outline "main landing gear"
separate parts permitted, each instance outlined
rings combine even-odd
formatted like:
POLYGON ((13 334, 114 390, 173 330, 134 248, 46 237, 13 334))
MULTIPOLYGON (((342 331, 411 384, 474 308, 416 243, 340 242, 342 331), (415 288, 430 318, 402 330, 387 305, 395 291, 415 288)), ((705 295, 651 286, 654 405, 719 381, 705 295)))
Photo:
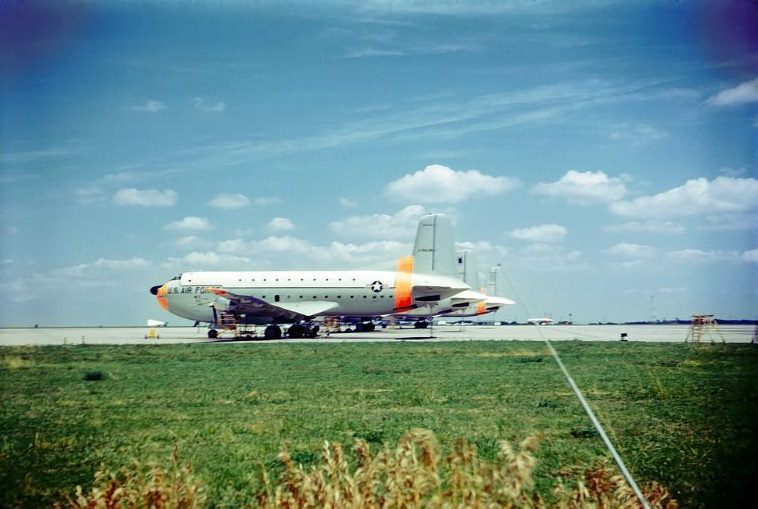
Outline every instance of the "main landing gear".
MULTIPOLYGON (((289 327, 287 331, 287 336, 291 338, 301 338, 305 337, 310 338, 316 338, 321 327, 314 323, 302 322, 304 323, 296 323, 289 327)), ((263 339, 270 340, 281 339, 283 336, 282 328, 276 324, 269 324, 264 330, 263 339)), ((213 323, 207 333, 208 339, 217 339, 219 335, 219 331, 213 328, 213 323)))
POLYGON ((289 327, 287 333, 289 338, 301 338, 306 337, 311 338, 315 338, 319 332, 320 328, 317 324, 309 323, 296 323, 289 327))
POLYGON ((367 322, 360 322, 356 324, 355 328, 355 332, 374 332, 375 330, 375 325, 373 322, 369 321, 367 322))
POLYGON ((280 327, 276 324, 272 324, 267 326, 264 332, 264 339, 270 340, 271 339, 281 339, 282 335, 282 331, 280 327))

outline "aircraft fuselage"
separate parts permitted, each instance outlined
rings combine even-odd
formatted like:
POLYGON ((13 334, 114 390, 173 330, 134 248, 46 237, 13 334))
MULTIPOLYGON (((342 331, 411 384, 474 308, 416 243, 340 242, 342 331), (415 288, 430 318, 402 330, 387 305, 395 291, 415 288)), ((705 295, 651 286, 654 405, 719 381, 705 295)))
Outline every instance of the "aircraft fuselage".
POLYGON ((462 291, 467 285, 448 277, 397 271, 219 271, 215 272, 186 272, 159 288, 156 295, 161 306, 176 315, 198 322, 215 322, 214 312, 234 312, 240 323, 267 324, 278 319, 265 311, 269 307, 290 309, 305 315, 324 316, 377 316, 415 308, 428 299, 440 299, 462 291), (234 299, 224 298, 223 293, 252 298, 261 303, 261 312, 236 312, 234 299), (316 309, 331 304, 329 309, 311 313, 308 309, 316 309))

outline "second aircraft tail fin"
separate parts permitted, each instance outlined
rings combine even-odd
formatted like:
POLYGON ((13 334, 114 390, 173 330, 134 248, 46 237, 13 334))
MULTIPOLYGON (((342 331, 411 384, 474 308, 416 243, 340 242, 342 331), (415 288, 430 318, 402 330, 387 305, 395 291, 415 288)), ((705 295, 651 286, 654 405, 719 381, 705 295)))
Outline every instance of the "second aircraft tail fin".
POLYGON ((455 277, 457 275, 453 232, 451 219, 442 214, 429 214, 422 217, 419 223, 413 250, 414 265, 413 270, 418 273, 436 274, 455 277))

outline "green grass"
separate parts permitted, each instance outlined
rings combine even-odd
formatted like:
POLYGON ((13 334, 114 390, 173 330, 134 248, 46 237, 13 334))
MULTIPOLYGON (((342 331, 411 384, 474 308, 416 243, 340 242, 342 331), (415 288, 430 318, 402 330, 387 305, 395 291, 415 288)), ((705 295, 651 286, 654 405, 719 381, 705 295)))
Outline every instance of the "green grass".
MULTIPOLYGON (((286 443, 294 460, 305 465, 317 463, 323 440, 338 441, 349 447, 359 436, 371 444, 394 443, 410 428, 431 428, 442 444, 452 444, 456 437, 467 437, 485 457, 494 457, 499 437, 515 442, 535 433, 541 436, 536 474, 538 486, 547 493, 557 477, 575 478, 587 468, 609 461, 604 447, 543 344, 534 342, 472 342, 464 343, 296 344, 229 344, 0 348, 0 506, 40 507, 61 499, 78 485, 88 487, 101 464, 116 470, 133 460, 167 462, 176 443, 182 457, 209 486, 212 507, 234 507, 249 500, 257 486, 257 472, 261 465, 276 470, 281 443, 286 443)), ((751 482, 758 477, 758 350, 748 345, 706 345, 570 342, 555 345, 626 462, 641 483, 656 480, 669 487, 684 507, 748 506, 757 499, 751 482)))

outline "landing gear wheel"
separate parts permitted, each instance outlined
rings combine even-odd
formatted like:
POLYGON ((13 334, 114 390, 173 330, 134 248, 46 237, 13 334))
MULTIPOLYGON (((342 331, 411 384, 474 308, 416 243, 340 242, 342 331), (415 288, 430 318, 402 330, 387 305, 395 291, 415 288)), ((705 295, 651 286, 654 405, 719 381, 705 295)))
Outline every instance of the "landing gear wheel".
POLYGON ((270 325, 265 328, 264 334, 264 339, 281 339, 282 335, 282 332, 280 327, 276 325, 270 325))
POLYGON ((307 332, 304 326, 300 324, 294 324, 288 328, 288 336, 291 338, 302 338, 307 332))
POLYGON ((422 320, 415 322, 414 327, 418 329, 424 329, 428 328, 429 323, 425 320, 422 320))
POLYGON ((371 322, 361 322, 357 323, 355 328, 355 332, 373 332, 375 329, 375 325, 371 322))
POLYGON ((211 339, 216 339, 218 336, 218 331, 214 329, 210 329, 207 333, 208 338, 211 339))

